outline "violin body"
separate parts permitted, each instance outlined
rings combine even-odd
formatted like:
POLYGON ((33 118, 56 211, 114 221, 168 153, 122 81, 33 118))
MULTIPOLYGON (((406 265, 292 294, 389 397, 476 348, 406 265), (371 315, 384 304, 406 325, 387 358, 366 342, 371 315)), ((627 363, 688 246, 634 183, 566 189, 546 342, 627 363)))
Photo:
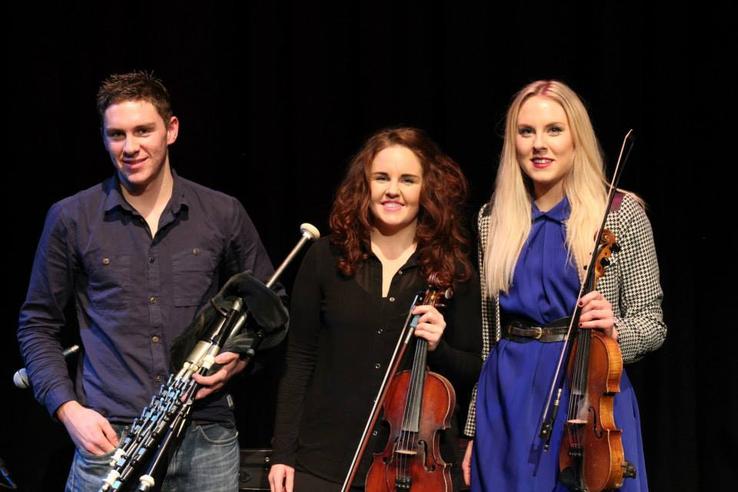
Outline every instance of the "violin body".
MULTIPOLYGON (((585 395, 575 394, 580 390, 573 385, 571 397, 583 396, 575 416, 567 421, 559 453, 560 475, 562 482, 573 490, 583 490, 595 492, 622 487, 624 478, 635 475, 635 469, 625 460, 620 429, 615 424, 613 407, 615 394, 619 392, 623 366, 622 357, 618 343, 599 330, 581 330, 580 334, 587 338, 589 357, 587 371, 588 376, 585 395)), ((583 340, 579 339, 574 349, 575 354, 583 340)), ((570 362, 570 375, 573 370, 574 358, 570 362)))
POLYGON ((384 405, 384 417, 390 428, 390 436, 383 452, 375 454, 365 482, 365 491, 370 492, 407 491, 418 492, 452 491, 451 465, 444 462, 441 456, 439 446, 439 431, 450 427, 456 398, 454 388, 446 378, 438 374, 426 370, 420 377, 424 378, 420 383, 422 387, 420 393, 416 393, 417 380, 411 371, 403 371, 396 374, 389 386, 384 405))
MULTIPOLYGON (((601 330, 580 328, 572 350, 568 370, 570 385, 570 404, 559 454, 560 480, 572 490, 594 492, 622 487, 625 477, 635 477, 635 468, 625 459, 622 441, 622 431, 617 428, 614 417, 614 397, 620 390, 620 384, 623 368, 623 362, 619 344, 601 330)), ((591 282, 592 287, 604 274, 605 267, 610 264, 612 253, 619 250, 614 234, 605 228, 601 235, 601 246, 595 259, 595 268, 591 282)))
POLYGON ((418 302, 439 308, 445 306, 444 302, 452 297, 453 291, 450 287, 444 288, 437 283, 435 275, 430 275, 429 286, 422 297, 417 295, 411 307, 404 327, 371 411, 355 454, 341 490, 347 492, 352 484, 361 458, 366 448, 369 434, 376 424, 381 410, 390 429, 390 436, 383 452, 375 455, 365 481, 365 492, 413 491, 444 492, 453 490, 449 465, 443 461, 440 451, 440 431, 450 427, 456 399, 453 387, 445 377, 429 371, 427 365, 428 342, 424 338, 412 336, 421 316, 412 313, 418 302), (399 371, 399 366, 411 337, 415 339, 415 351, 410 371, 399 371))

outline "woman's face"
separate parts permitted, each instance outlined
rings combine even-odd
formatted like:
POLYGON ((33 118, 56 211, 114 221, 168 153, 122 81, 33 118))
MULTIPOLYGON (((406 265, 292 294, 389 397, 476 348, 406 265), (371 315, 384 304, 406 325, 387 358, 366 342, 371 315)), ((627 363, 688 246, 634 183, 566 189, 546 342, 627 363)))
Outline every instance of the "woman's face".
POLYGON ((521 107, 517 119, 517 131, 515 142, 518 163, 525 174, 531 179, 536 197, 551 193, 563 198, 563 180, 573 167, 574 143, 567 116, 562 106, 554 100, 544 96, 536 95, 526 100, 521 107))
POLYGON ((420 196, 423 178, 422 166, 418 158, 411 150, 406 147, 395 145, 386 148, 377 153, 371 165, 369 174, 370 192, 370 210, 374 220, 374 225, 383 235, 391 235, 416 224, 420 203, 420 196))

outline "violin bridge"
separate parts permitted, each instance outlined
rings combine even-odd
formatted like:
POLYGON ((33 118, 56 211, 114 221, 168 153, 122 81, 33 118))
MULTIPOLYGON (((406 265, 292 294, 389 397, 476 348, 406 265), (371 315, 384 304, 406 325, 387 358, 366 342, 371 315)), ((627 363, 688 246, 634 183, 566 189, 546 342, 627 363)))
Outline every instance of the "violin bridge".
POLYGON ((417 455, 418 454, 416 450, 401 449, 397 449, 395 452, 398 454, 413 456, 417 455))

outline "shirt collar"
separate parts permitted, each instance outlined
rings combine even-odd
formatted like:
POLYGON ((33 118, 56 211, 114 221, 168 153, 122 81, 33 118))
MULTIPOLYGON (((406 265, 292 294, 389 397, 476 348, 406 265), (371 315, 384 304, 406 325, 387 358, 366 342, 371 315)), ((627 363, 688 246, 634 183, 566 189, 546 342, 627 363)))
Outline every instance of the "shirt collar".
POLYGON ((172 198, 171 196, 169 207, 174 214, 178 214, 182 207, 189 207, 188 193, 189 189, 183 179, 179 177, 174 169, 172 169, 173 185, 172 198))
POLYGON ((532 217, 533 221, 537 221, 538 219, 543 218, 558 222, 563 224, 570 214, 570 205, 567 197, 565 196, 559 203, 549 210, 543 213, 536 205, 534 201, 532 204, 532 217))
MULTIPOLYGON (((418 266, 419 257, 419 253, 417 248, 408 259, 405 264, 400 267, 401 270, 406 270, 409 268, 418 266)), ((381 266, 381 262, 377 256, 370 250, 367 255, 367 260, 374 262, 375 265, 381 266)))
MULTIPOLYGON (((103 189, 106 196, 104 203, 104 211, 107 213, 119 208, 135 214, 139 214, 125 199, 121 191, 121 184, 117 173, 103 182, 103 189)), ((173 185, 172 196, 166 208, 170 210, 174 215, 178 214, 182 207, 189 207, 188 192, 188 188, 183 179, 179 177, 175 170, 171 169, 173 180, 173 185)))
POLYGON ((125 199, 120 189, 120 182, 117 173, 103 182, 103 189, 106 196, 104 202, 104 211, 107 213, 119 208, 135 213, 135 211, 125 199))

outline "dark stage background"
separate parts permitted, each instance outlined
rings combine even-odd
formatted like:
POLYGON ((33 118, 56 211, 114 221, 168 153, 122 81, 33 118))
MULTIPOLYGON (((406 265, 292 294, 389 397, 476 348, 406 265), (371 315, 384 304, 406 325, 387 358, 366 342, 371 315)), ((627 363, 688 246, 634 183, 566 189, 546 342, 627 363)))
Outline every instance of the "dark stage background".
MULTIPOLYGON (((735 101, 735 83, 721 68, 736 62, 728 11, 709 2, 683 7, 628 6, 621 2, 551 3, 545 8, 511 2, 499 4, 345 2, 330 7, 313 2, 174 3, 116 2, 93 6, 71 1, 47 8, 32 2, 4 7, 5 64, 3 199, 5 229, 0 384, 2 407, 0 455, 23 490, 61 490, 73 449, 62 427, 51 420, 30 393, 11 386, 11 374, 22 365, 14 334, 45 212, 53 202, 104 179, 113 171, 100 142, 93 95, 107 73, 151 68, 168 84, 182 128, 171 161, 181 175, 238 197, 249 211, 274 261, 279 262, 297 240, 299 223, 309 220, 326 233, 327 214, 344 166, 366 137, 380 127, 403 124, 422 127, 461 164, 471 183, 469 218, 490 193, 500 146, 504 111, 514 91, 535 78, 560 78, 585 98, 610 163, 627 128, 636 128, 637 142, 621 185, 640 194, 648 202, 659 254, 669 335, 663 349, 627 368, 639 395, 651 490, 721 490, 735 487, 736 361, 729 332, 735 332, 721 280, 734 270, 729 238, 722 238, 732 227, 710 225, 730 217, 727 199, 735 188, 727 176, 734 160, 735 125, 724 116, 726 104, 735 101)), ((242 447, 268 446, 271 433, 274 389, 281 353, 277 350, 264 359, 264 367, 239 387, 239 423, 242 447)), ((296 269, 292 267, 284 278, 289 288, 296 269)))

